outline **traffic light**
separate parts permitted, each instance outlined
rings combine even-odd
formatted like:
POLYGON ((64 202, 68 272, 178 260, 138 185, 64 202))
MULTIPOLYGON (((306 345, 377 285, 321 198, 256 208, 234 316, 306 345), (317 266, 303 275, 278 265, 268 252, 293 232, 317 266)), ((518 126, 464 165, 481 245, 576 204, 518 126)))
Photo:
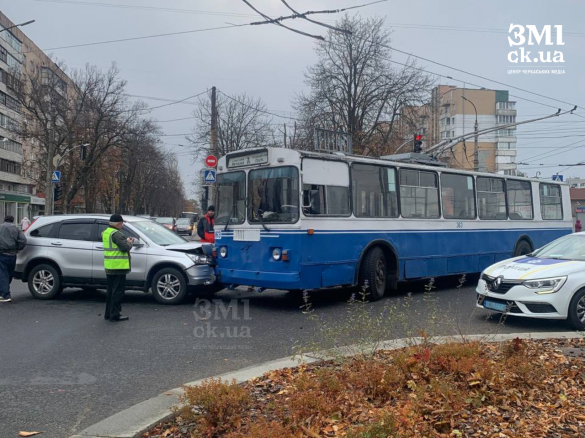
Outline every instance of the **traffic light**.
POLYGON ((61 199, 62 195, 62 187, 61 183, 57 183, 54 187, 54 201, 57 201, 61 199))
POLYGON ((418 153, 422 152, 423 135, 419 134, 414 134, 413 149, 414 153, 418 153))

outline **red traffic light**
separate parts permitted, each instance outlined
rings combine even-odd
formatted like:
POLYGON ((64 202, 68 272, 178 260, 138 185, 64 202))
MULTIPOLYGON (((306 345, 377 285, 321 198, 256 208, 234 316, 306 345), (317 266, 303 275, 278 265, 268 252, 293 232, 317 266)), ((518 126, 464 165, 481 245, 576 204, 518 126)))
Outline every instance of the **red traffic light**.
POLYGON ((416 141, 421 141, 423 139, 423 135, 419 134, 417 134, 415 138, 416 141))

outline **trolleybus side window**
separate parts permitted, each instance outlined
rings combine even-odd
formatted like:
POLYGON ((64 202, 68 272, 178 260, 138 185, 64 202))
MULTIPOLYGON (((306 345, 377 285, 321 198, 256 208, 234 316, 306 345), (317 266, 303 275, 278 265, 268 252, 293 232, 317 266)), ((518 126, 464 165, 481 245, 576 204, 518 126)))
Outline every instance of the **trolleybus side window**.
POLYGON ((437 174, 433 172, 404 169, 400 169, 400 197, 401 213, 404 218, 439 218, 440 214, 438 188, 437 174))
POLYGON ((264 222, 295 223, 299 218, 299 174, 297 168, 290 166, 285 167, 269 168, 251 170, 249 174, 248 220, 253 223, 264 222))
POLYGON ((302 203, 303 213, 307 215, 350 216, 349 193, 349 168, 347 163, 325 160, 317 160, 308 158, 303 160, 303 184, 302 203))
POLYGON ((533 220, 533 207, 532 198, 531 183, 526 181, 507 180, 507 196, 509 211, 509 218, 512 220, 533 220))
POLYGON ((553 184, 548 184, 540 183, 540 197, 542 220, 561 220, 563 217, 562 205, 561 190, 560 186, 553 184))
POLYGON ((481 177, 477 177, 477 194, 478 202, 479 218, 485 220, 507 220, 507 218, 505 184, 504 180, 495 178, 481 177))
POLYGON ((474 188, 474 180, 472 176, 451 174, 447 173, 441 173, 441 189, 443 212, 443 217, 449 219, 476 219, 476 212, 474 188))
POLYGON ((354 164, 351 169, 353 194, 353 208, 355 217, 398 217, 398 201, 396 179, 396 170, 392 168, 372 165, 354 164))

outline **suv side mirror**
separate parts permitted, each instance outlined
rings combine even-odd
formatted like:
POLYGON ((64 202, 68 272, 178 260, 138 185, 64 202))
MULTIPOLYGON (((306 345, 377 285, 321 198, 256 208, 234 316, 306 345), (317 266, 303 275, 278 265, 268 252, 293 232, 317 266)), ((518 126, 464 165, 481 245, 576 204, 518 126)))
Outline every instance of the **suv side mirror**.
POLYGON ((145 245, 140 238, 135 238, 135 239, 133 243, 133 247, 139 248, 144 246, 145 245))

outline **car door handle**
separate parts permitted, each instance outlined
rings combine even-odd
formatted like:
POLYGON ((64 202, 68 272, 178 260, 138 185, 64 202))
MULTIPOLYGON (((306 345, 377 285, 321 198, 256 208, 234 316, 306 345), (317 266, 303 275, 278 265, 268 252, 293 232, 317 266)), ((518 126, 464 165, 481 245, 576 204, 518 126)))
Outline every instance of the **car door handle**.
POLYGON ((96 246, 96 249, 100 250, 104 250, 104 247, 102 246, 96 246))
POLYGON ((56 246, 61 246, 64 245, 60 242, 51 242, 51 245, 56 246))

